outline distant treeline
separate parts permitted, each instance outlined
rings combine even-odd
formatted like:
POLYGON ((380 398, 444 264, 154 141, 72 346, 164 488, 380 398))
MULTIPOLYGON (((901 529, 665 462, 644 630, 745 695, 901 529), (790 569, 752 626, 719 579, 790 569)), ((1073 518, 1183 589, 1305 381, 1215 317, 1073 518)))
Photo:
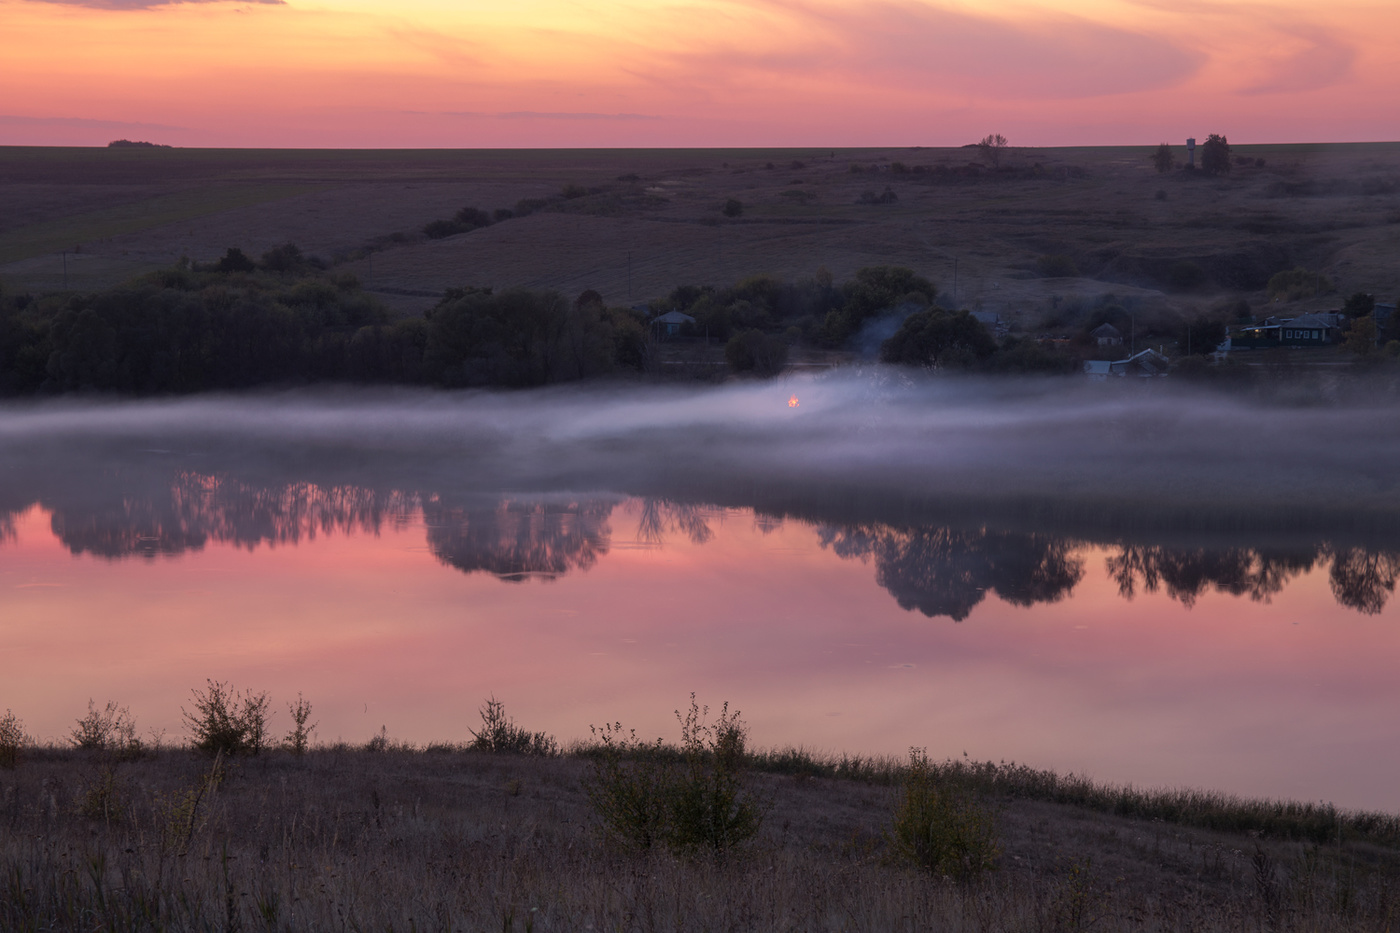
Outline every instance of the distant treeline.
POLYGON ((825 274, 794 284, 760 276, 726 288, 685 286, 651 307, 610 309, 593 290, 569 300, 550 290, 453 288, 425 316, 396 320, 352 275, 335 272, 289 243, 266 252, 258 262, 234 248, 217 262, 201 265, 186 261, 106 291, 76 295, 0 295, 0 393, 16 395, 86 391, 157 394, 327 382, 419 384, 446 387, 527 387, 646 369, 654 356, 655 318, 677 309, 692 317, 673 336, 723 341, 731 369, 769 374, 782 370, 792 343, 841 348, 859 340, 891 362, 945 368, 1023 371, 1072 371, 1076 362, 1028 343, 999 343, 969 312, 940 309, 933 284, 905 268, 868 267, 838 286, 825 274))
POLYGON ((257 264, 237 249, 204 268, 185 262, 111 290, 75 296, 0 296, 0 391, 8 395, 81 391, 110 391, 141 394, 190 392, 331 381, 469 386, 534 386, 640 367, 646 327, 635 314, 605 308, 600 300, 567 301, 551 291, 452 289, 426 316, 392 321, 386 309, 350 275, 325 273, 292 245, 271 250, 257 264))

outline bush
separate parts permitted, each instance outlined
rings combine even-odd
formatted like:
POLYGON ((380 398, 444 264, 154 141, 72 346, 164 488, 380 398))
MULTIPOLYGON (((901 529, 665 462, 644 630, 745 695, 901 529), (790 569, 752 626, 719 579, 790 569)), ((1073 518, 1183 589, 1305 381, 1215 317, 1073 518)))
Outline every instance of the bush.
POLYGON ((0 768, 11 769, 15 768, 19 762, 21 751, 27 743, 28 739, 23 729, 22 724, 11 710, 7 709, 6 714, 0 718, 0 768))
POLYGON ((236 692, 228 684, 209 679, 205 691, 192 690, 193 712, 181 708, 184 719, 191 732, 194 748, 211 755, 257 755, 265 747, 269 700, 266 693, 236 692))
POLYGON ((473 750, 494 753, 504 753, 547 756, 557 755, 559 750, 557 740, 543 732, 531 732, 518 726, 505 714, 503 703, 491 696, 479 710, 482 726, 480 731, 472 731, 473 741, 469 747, 473 750))
POLYGON ((1157 147, 1152 157, 1152 161, 1158 173, 1166 173, 1172 170, 1175 164, 1175 160, 1171 148, 1167 143, 1163 142, 1157 147))
POLYGON ((881 361, 888 363, 945 368, 969 368, 993 355, 998 350, 994 338, 979 321, 967 311, 952 312, 936 307, 910 314, 893 336, 881 345, 881 361))
POLYGON ((253 272, 256 268, 255 264, 239 247, 229 247, 225 255, 218 260, 215 266, 216 271, 222 273, 253 272))
POLYGON ((751 329, 731 337, 725 347, 726 362, 735 373, 751 372, 762 377, 770 377, 780 373, 787 364, 788 348, 786 342, 776 335, 767 335, 756 329, 751 329))
POLYGON ((737 710, 731 714, 725 702, 715 723, 706 723, 708 708, 699 708, 692 693, 690 707, 684 716, 676 710, 682 733, 681 749, 684 759, 681 775, 671 787, 667 839, 673 850, 701 849, 716 852, 724 852, 752 838, 761 826, 762 810, 754 800, 742 793, 739 778, 744 762, 747 730, 737 710))
POLYGON ((1201 169, 1208 175, 1228 174, 1231 169, 1231 150, 1226 137, 1218 134, 1211 134, 1201 147, 1201 169))
POLYGON ((937 781, 923 749, 910 749, 910 761, 889 834, 889 843, 895 855, 925 872, 966 882, 993 868, 1000 853, 992 814, 967 792, 946 781, 937 781))
POLYGON ((637 739, 634 729, 624 733, 619 722, 589 729, 596 740, 592 773, 585 783, 585 791, 607 837, 625 847, 645 851, 662 842, 667 819, 668 789, 671 777, 666 753, 659 738, 653 743, 644 743, 637 739))
POLYGON ((309 723, 312 707, 300 693, 296 702, 288 704, 288 709, 294 724, 292 730, 287 733, 283 743, 284 747, 298 757, 302 756, 308 748, 311 733, 315 731, 317 723, 309 723))
POLYGON ((742 215, 743 211, 743 206, 742 202, 736 199, 730 198, 725 203, 722 209, 724 215, 731 218, 736 218, 742 215))
POLYGON ((87 714, 76 721, 76 726, 70 733, 70 740, 75 747, 83 750, 139 752, 140 743, 135 734, 135 722, 127 708, 119 707, 115 701, 109 702, 100 710, 95 707, 94 701, 90 699, 87 714))
POLYGON ((594 749, 594 771, 584 787, 607 836, 631 849, 646 850, 663 843, 674 852, 701 851, 722 854, 754 838, 763 819, 763 806, 742 790, 740 776, 746 760, 745 745, 747 730, 737 710, 731 714, 725 703, 716 722, 707 722, 708 707, 699 707, 692 693, 690 706, 686 714, 676 711, 682 737, 680 750, 667 749, 658 738, 653 744, 638 741, 634 731, 623 732, 620 723, 590 728, 599 745, 594 749))

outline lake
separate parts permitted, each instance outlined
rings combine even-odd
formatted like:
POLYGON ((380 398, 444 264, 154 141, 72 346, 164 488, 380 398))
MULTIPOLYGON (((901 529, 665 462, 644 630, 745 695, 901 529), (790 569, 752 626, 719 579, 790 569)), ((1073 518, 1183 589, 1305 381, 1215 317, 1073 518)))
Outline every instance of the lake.
POLYGON ((0 410, 0 699, 40 738, 60 741, 91 699, 129 706, 139 725, 177 741, 191 689, 212 678, 271 693, 279 731, 290 726, 284 705, 301 693, 314 704, 318 740, 362 743, 377 734, 417 743, 469 740, 481 701, 495 695, 520 724, 573 741, 606 721, 675 739, 674 711, 690 701, 741 708, 756 744, 888 756, 925 746, 932 756, 1014 761, 1146 786, 1196 785, 1251 795, 1329 800, 1348 807, 1400 810, 1400 632, 1394 588, 1400 576, 1400 425, 1386 406, 1265 404, 1168 391, 920 381, 878 371, 698 390, 633 388, 508 394, 304 393, 151 402, 49 403, 0 410))

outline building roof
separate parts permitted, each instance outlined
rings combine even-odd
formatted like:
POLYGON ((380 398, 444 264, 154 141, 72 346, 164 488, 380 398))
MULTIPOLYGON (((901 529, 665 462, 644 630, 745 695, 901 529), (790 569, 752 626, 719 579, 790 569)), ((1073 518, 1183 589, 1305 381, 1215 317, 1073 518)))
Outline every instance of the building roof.
POLYGON ((1122 338, 1121 331, 1109 323, 1103 323, 1089 333, 1091 337, 1098 338, 1122 338))
POLYGON ((674 324, 695 323, 695 318, 682 312, 676 311, 672 311, 656 318, 654 321, 666 324, 674 324))

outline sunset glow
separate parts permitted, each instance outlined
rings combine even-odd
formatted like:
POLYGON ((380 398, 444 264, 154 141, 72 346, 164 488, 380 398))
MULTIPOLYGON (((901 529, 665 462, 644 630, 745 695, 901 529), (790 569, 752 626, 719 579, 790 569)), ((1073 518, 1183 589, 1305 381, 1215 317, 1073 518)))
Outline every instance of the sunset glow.
POLYGON ((423 0, 387 4, 363 0, 157 3, 152 0, 0 0, 0 143, 100 145, 120 136, 190 146, 353 147, 958 145, 996 130, 1018 145, 1146 144, 1224 131, 1237 143, 1390 139, 1400 107, 1396 6, 1363 0, 1320 6, 1288 0, 1259 3, 1061 0, 1012 4, 805 0, 709 0, 637 4, 614 0, 452 4, 423 0))

